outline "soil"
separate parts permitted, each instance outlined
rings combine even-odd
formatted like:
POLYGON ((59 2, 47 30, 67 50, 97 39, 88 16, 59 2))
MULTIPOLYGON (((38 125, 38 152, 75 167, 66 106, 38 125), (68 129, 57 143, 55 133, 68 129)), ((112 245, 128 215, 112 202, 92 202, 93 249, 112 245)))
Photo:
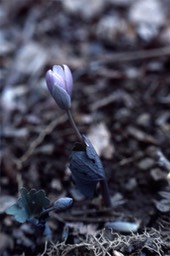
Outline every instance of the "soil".
POLYGON ((100 1, 95 4, 96 0, 86 1, 90 8, 82 0, 82 7, 77 1, 34 1, 9 0, 0 2, 0 57, 1 73, 0 77, 1 103, 1 192, 0 199, 1 207, 0 256, 35 255, 129 255, 133 256, 170 255, 170 99, 170 79, 169 14, 170 6, 168 1, 150 1, 160 5, 157 21, 153 19, 151 24, 141 19, 134 1, 100 1), (113 207, 109 208, 104 207, 99 187, 93 199, 86 199, 75 187, 68 167, 70 154, 77 139, 64 112, 56 104, 47 90, 44 77, 47 70, 56 64, 61 66, 63 63, 69 66, 73 74, 74 83, 72 99, 72 113, 81 133, 89 137, 102 161, 108 182, 113 207), (73 206, 67 211, 59 213, 51 213, 48 223, 52 231, 52 240, 48 241, 41 235, 37 235, 29 223, 20 224, 11 216, 5 213, 6 208, 16 202, 20 187, 28 189, 43 189, 51 201, 67 196, 74 198, 73 206), (120 227, 112 226, 117 220, 134 225, 131 231, 121 232, 120 227))

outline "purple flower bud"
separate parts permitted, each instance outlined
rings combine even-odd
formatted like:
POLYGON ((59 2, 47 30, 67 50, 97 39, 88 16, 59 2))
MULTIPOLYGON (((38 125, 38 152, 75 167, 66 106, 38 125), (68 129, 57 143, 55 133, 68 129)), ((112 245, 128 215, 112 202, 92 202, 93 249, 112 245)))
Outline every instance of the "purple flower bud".
POLYGON ((46 74, 46 82, 49 90, 54 99, 58 105, 61 109, 67 110, 71 108, 71 96, 72 92, 73 80, 71 72, 68 66, 66 65, 58 66, 60 65, 54 65, 52 69, 53 70, 48 70, 46 74))
POLYGON ((72 204, 73 203, 73 199, 68 197, 63 197, 65 198, 61 198, 55 201, 54 203, 54 207, 57 212, 64 211, 68 209, 72 204))

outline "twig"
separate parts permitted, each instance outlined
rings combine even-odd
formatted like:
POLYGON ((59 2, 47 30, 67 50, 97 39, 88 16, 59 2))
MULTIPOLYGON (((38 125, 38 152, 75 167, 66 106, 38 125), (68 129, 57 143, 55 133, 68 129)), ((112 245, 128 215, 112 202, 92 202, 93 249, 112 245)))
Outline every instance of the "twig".
POLYGON ((98 216, 101 214, 103 215, 104 214, 109 214, 109 217, 111 212, 113 214, 114 211, 114 216, 120 217, 122 215, 123 217, 122 213, 117 211, 115 213, 115 207, 113 206, 110 208, 103 208, 103 207, 100 209, 90 209, 76 210, 72 211, 74 210, 71 211, 71 215, 76 217, 81 216, 89 215, 98 216))
POLYGON ((111 54, 107 54, 100 56, 99 55, 99 59, 93 62, 97 62, 101 60, 101 63, 109 62, 114 63, 126 61, 132 61, 145 59, 154 58, 165 56, 166 56, 170 55, 170 47, 161 47, 163 48, 159 48, 148 50, 142 50, 130 52, 117 53, 111 54))
MULTIPOLYGON (((101 217, 80 217, 79 221, 85 223, 103 223, 113 221, 114 217, 112 216, 108 217, 104 217, 105 216, 101 217)), ((63 221, 68 222, 77 222, 78 220, 77 216, 73 217, 75 216, 70 216, 62 214, 61 219, 62 217, 63 221)))
POLYGON ((44 250, 42 254, 41 255, 41 256, 45 256, 47 252, 48 242, 49 241, 45 241, 44 248, 44 250))
POLYGON ((28 149, 23 155, 21 158, 15 160, 16 165, 18 170, 21 170, 23 166, 23 165, 29 158, 33 153, 36 148, 42 143, 46 135, 50 134, 54 129, 55 127, 64 122, 67 120, 67 116, 65 115, 62 116, 57 119, 54 119, 39 135, 35 140, 31 142, 28 149))

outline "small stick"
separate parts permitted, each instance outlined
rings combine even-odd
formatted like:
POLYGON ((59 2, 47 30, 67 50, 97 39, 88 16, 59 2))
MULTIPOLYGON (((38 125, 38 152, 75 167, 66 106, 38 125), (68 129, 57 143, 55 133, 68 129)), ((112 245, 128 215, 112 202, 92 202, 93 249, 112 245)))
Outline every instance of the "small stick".
POLYGON ((128 52, 124 52, 109 54, 103 54, 102 56, 98 56, 98 60, 94 60, 91 62, 95 62, 99 61, 103 64, 104 63, 112 62, 111 63, 117 62, 141 60, 145 59, 162 57, 163 56, 169 56, 170 54, 170 47, 168 46, 164 47, 158 48, 155 49, 145 50, 134 51, 128 52))

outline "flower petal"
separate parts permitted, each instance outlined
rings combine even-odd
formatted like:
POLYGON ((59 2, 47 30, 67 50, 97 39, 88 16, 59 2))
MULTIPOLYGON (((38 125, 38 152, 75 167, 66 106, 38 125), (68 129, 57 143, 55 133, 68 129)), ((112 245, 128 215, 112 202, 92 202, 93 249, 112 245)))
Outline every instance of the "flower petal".
POLYGON ((63 65, 64 71, 64 76, 65 74, 64 78, 65 82, 66 90, 69 94, 71 97, 73 85, 73 79, 72 74, 68 66, 67 65, 63 65))
POLYGON ((71 108, 71 98, 67 92, 61 87, 57 86, 53 86, 52 89, 52 91, 50 91, 51 94, 58 105, 61 109, 67 110, 71 108))
POLYGON ((54 65, 52 68, 53 73, 57 74, 63 78, 64 80, 64 71, 62 66, 58 65, 54 65))
POLYGON ((52 70, 48 70, 50 71, 47 71, 46 76, 46 81, 48 88, 51 93, 53 86, 57 86, 62 88, 65 89, 65 83, 61 76, 57 75, 59 74, 54 74, 52 70))
POLYGON ((46 80, 47 86, 51 94, 60 108, 66 110, 70 109, 71 105, 71 97, 73 82, 72 75, 70 69, 65 65, 61 66, 57 65, 54 65, 53 68, 46 73, 46 80))

